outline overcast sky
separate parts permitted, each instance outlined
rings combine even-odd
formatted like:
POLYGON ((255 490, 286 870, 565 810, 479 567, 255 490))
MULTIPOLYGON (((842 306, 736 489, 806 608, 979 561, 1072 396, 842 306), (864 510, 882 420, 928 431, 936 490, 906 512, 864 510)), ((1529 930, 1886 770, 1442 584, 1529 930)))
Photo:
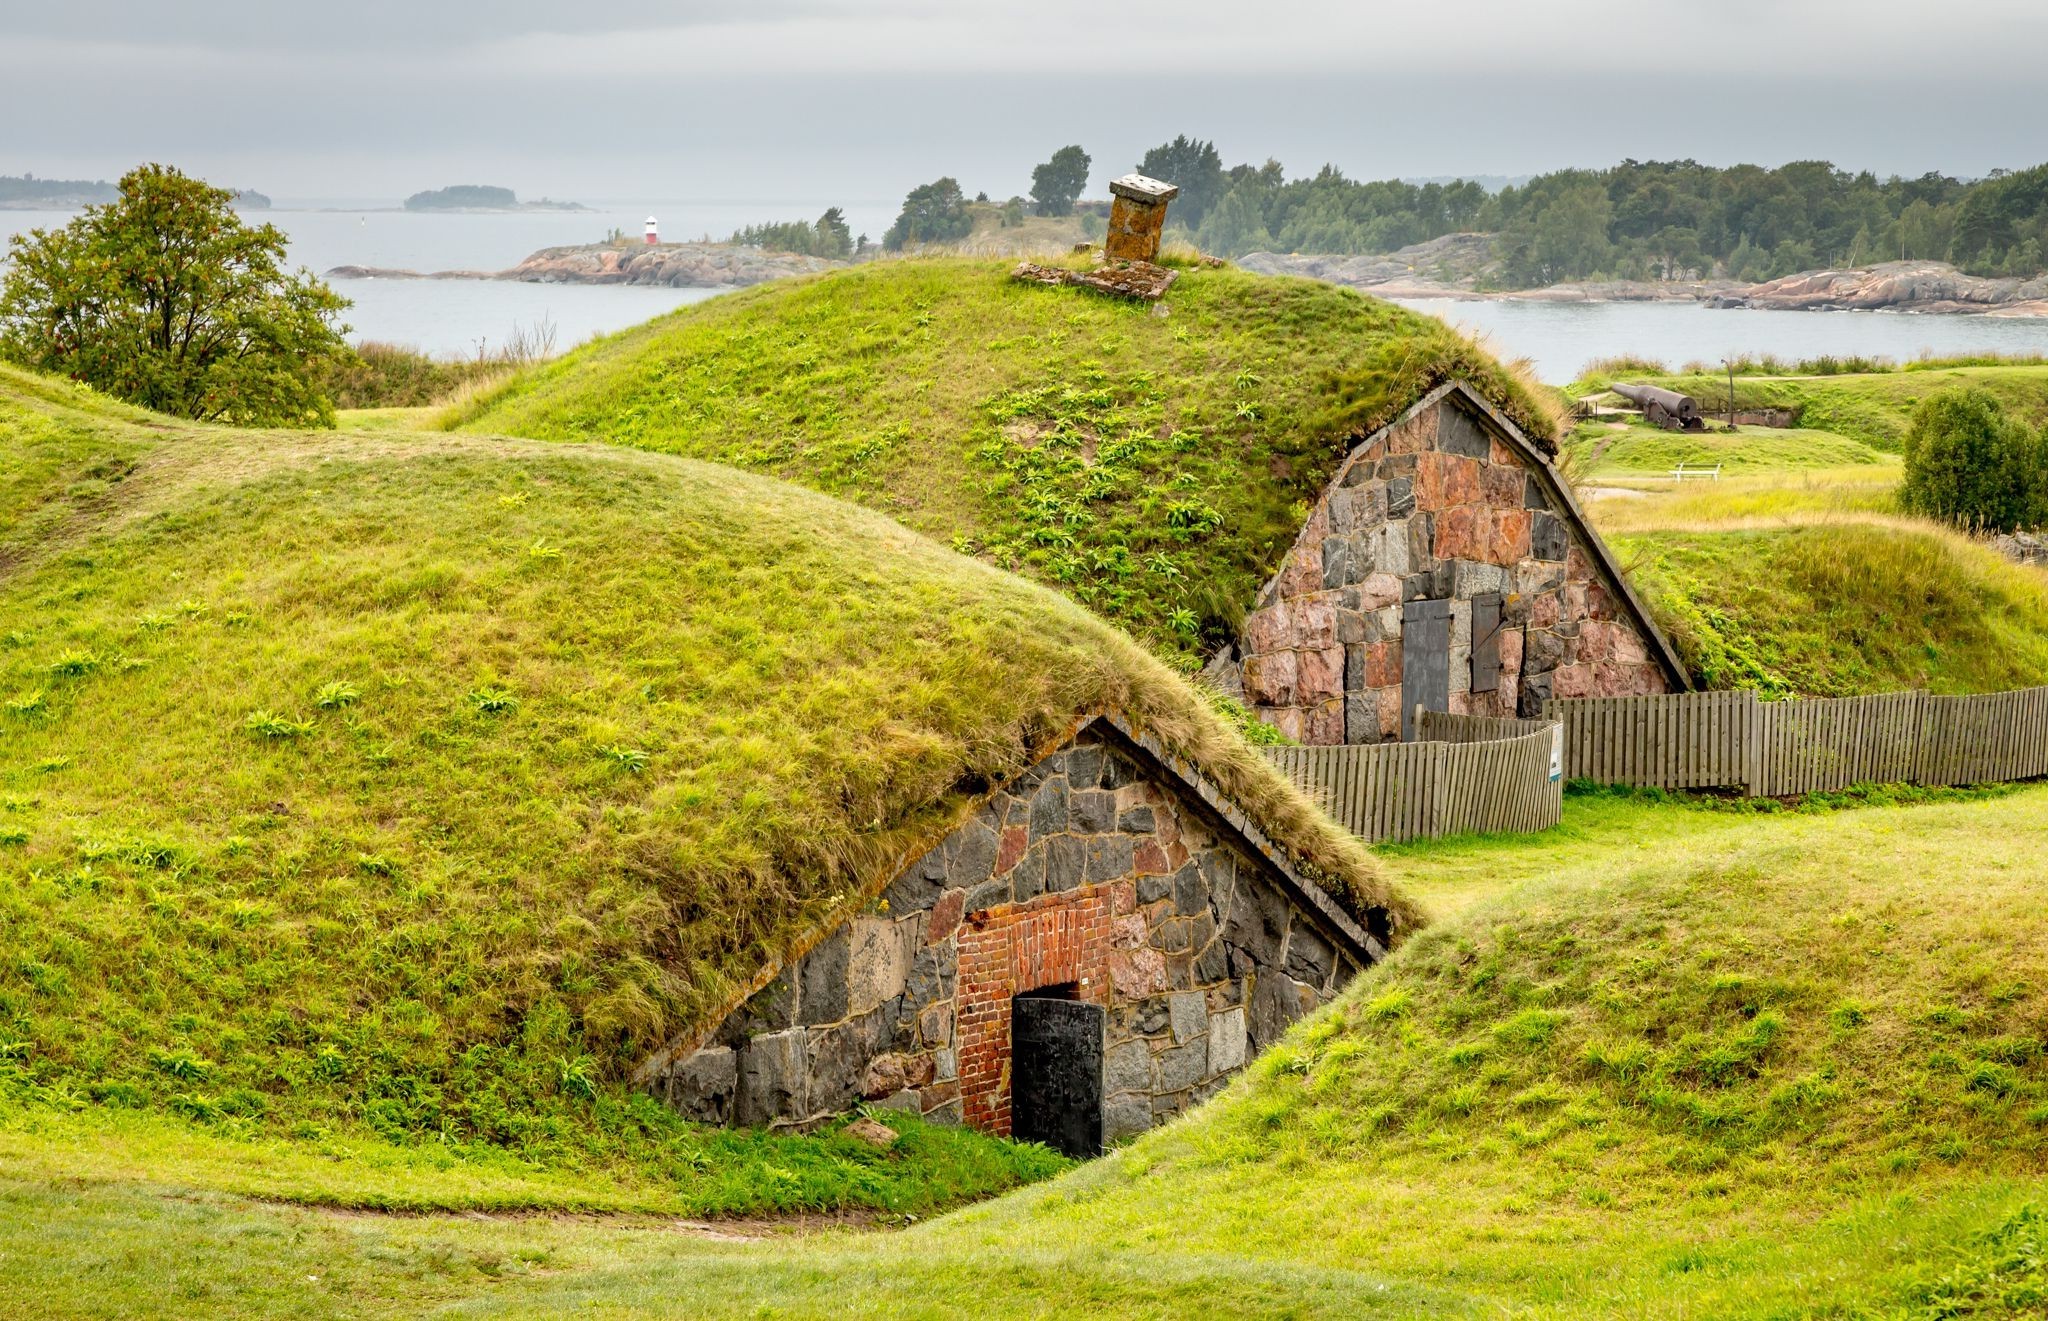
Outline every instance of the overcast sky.
POLYGON ((943 173, 997 196, 1028 190, 1030 166, 1070 141, 1092 152, 1097 187, 1178 131, 1215 139, 1227 162, 1276 156, 1296 175, 1330 161, 1354 177, 1523 174, 1632 156, 1769 163, 1817 156, 1882 173, 1978 173, 2048 160, 2048 2, 2036 0, 1406 0, 1035 0, 1029 5, 956 0, 610 0, 603 5, 484 0, 0 0, 0 172, 109 178, 146 159, 286 198, 385 198, 459 181, 503 184, 530 198, 878 201, 943 173))

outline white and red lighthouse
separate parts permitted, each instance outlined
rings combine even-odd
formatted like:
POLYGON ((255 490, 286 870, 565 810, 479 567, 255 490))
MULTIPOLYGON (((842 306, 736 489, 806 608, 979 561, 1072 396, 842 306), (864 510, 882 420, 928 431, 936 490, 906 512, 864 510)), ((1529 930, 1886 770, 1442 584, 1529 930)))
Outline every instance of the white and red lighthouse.
POLYGON ((645 230, 645 243, 652 245, 659 242, 657 219, 651 215, 646 219, 645 230))

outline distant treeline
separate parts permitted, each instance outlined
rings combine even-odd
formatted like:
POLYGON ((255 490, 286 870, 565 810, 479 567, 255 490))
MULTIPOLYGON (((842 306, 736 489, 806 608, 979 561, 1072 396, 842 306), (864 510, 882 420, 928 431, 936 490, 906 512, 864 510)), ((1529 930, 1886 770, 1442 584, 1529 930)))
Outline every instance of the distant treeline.
MULTIPOLYGON (((110 203, 118 199, 118 185, 102 180, 70 180, 38 179, 32 173, 19 176, 0 176, 0 208, 12 205, 93 205, 110 203)), ((270 197, 253 190, 235 191, 234 201, 237 206, 255 209, 267 209, 272 205, 270 197)))
POLYGON ((9 204, 63 202, 102 203, 114 201, 119 192, 114 184, 104 181, 38 179, 32 173, 21 176, 0 176, 0 207, 9 204))
POLYGON ((1225 168, 1210 143, 1181 137, 1148 153, 1140 168, 1183 188, 1172 217, 1206 250, 1231 256, 1261 250, 1373 255, 1456 232, 1493 233, 1505 285, 1518 287, 1594 277, 1649 279, 1715 274, 1756 281, 1814 268, 1909 258, 1947 260, 1974 274, 2031 276, 2048 268, 2048 166, 1995 174, 1973 184, 1935 173, 1908 179, 1842 171, 1826 162, 1796 162, 1775 168, 1629 160, 1605 170, 1560 170, 1490 194, 1477 183, 1360 182, 1327 165, 1313 177, 1288 179, 1278 161, 1225 168))
POLYGON ((517 198, 513 190, 501 187, 478 185, 459 185, 415 193, 407 198, 403 205, 406 210, 461 209, 515 209, 518 205, 517 198))
MULTIPOLYGON (((832 259, 846 259, 856 252, 856 241, 840 207, 829 207, 816 221, 767 222, 743 227, 730 237, 729 242, 737 245, 832 259)), ((865 246, 867 239, 862 234, 858 246, 865 246)))

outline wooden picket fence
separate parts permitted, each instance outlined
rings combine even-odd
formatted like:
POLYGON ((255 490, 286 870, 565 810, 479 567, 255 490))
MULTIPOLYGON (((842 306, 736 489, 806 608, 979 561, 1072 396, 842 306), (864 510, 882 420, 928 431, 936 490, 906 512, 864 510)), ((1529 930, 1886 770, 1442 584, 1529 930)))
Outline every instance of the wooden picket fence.
POLYGON ((2048 687, 1984 695, 1938 696, 1916 691, 1847 698, 1764 702, 1748 690, 1546 702, 1545 715, 1560 725, 1565 777, 1667 789, 1716 787, 1740 790, 1752 797, 1839 791, 1857 783, 1972 784, 2048 776, 2048 687))
POLYGON ((1394 841, 1462 833, 1526 832, 1547 829, 1560 821, 1562 776, 1551 777, 1558 736, 1553 722, 1464 716, 1422 711, 1414 743, 1265 748, 1277 768, 1343 825, 1368 841, 1394 841))

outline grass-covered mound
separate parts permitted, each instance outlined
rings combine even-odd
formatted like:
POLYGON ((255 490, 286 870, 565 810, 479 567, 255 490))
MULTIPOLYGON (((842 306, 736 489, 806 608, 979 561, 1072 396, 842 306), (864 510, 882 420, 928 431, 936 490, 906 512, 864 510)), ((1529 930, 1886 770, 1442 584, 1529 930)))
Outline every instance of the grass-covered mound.
POLYGON ((1463 377, 1547 444, 1556 428, 1540 394, 1442 323, 1329 284, 1199 267, 1185 270, 1161 307, 1009 281, 1007 262, 931 259, 877 263, 815 279, 775 283, 682 310, 571 353, 455 410, 449 421, 474 429, 551 439, 606 441, 738 465, 860 501, 957 548, 1051 584, 1168 648, 1227 633, 1289 544, 1351 438, 1379 427, 1445 378, 1463 377))
POLYGON ((221 1198, 60 1180, 35 1167, 9 1183, 0 1239, 30 1298, 55 1311, 93 1299, 208 1298, 243 1315, 398 1312, 444 1298, 493 1315, 949 1317, 1871 1317, 2038 1316, 2048 1292, 2048 929, 2042 831, 2048 788, 1967 801, 1811 815, 1739 816, 1619 795, 1568 798, 1565 827, 1538 840, 1462 840, 1403 846, 1394 865, 1426 902, 1461 908, 1365 977, 1331 1010, 1303 1024, 1217 1102, 1069 1176, 900 1234, 736 1245, 694 1242, 660 1226, 425 1218, 365 1224, 221 1198))
MULTIPOLYGON (((1949 386, 1972 385, 1992 393, 2010 414, 2036 427, 2048 422, 2048 364, 1947 366, 1935 364, 1914 365, 1903 369, 1821 375, 1769 375, 1746 373, 1734 376, 1734 398, 1738 409, 1785 408, 1795 411, 1797 427, 1828 432, 1883 452, 1898 453, 1919 402, 1949 386)), ((1726 410, 1729 398, 1729 377, 1715 372, 1670 373, 1638 372, 1621 363, 1618 370, 1599 370, 1568 387, 1568 394, 1580 398, 1603 391, 1611 382, 1649 383, 1693 395, 1709 416, 1726 410)))
MULTIPOLYGON (((502 1147, 551 1162, 624 1158, 666 1180, 703 1172, 717 1157, 616 1080, 648 1049, 726 999, 764 960, 887 882, 896 859, 943 831, 982 785, 1018 769, 1083 710, 1116 707, 1207 768, 1340 896, 1392 903, 1362 851, 1271 772, 1179 678, 1068 600, 943 549, 876 515, 779 482, 658 454, 436 435, 264 433, 173 426, 11 375, 0 380, 0 453, 37 531, 0 565, 0 1090, 61 1105, 118 1107, 325 1141, 336 1134, 502 1147)), ((803 1177, 783 1162, 789 1188, 764 1175, 751 1195, 801 1202, 803 1177)))
POLYGON ((1597 478, 1634 475, 1666 479, 1682 464, 1689 468, 1720 468, 1724 478, 1754 473, 1836 469, 1868 465, 1895 465, 1896 458, 1861 442, 1828 432, 1800 429, 1741 428, 1735 432, 1672 432, 1649 426, 1593 421, 1576 426, 1565 447, 1575 474, 1597 478))
POLYGON ((1981 692, 2048 684, 2048 575, 2010 564, 1986 548, 1928 523, 1864 514, 1786 526, 1714 526, 1628 533, 1611 538, 1661 625, 1702 688, 1757 688, 1768 695, 1839 696, 1923 687, 1940 692, 1981 692))

